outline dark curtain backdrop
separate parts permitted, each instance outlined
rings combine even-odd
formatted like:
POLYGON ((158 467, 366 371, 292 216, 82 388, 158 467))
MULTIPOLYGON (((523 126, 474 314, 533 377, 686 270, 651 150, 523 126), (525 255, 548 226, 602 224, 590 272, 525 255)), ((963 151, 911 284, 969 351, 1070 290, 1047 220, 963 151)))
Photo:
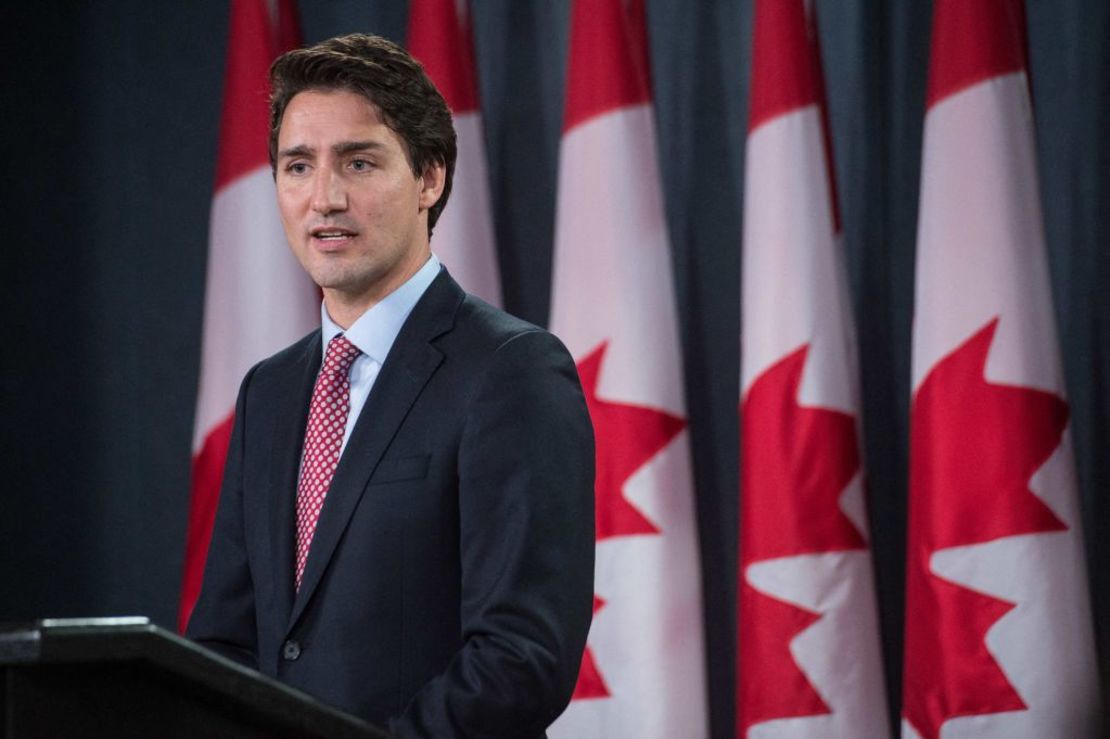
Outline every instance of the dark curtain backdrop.
MULTIPOLYGON (((4 217, 2 514, 0 518, 0 619, 143 613, 172 626, 181 568, 207 239, 228 13, 225 0, 90 2, 6 4, 0 15, 4 51, 3 100, 4 217)), ((731 736, 737 507, 739 271, 745 117, 751 22, 751 0, 649 1, 649 23, 662 171, 676 270, 698 494, 714 736, 731 736)), ((899 695, 911 317, 919 162, 931 3, 908 0, 818 0, 839 189, 862 356, 865 437, 882 626, 892 706, 899 695)), ((1110 278, 1110 5, 1103 0, 1029 0, 1029 48, 1048 243, 1073 416, 1097 621, 1104 656, 1110 643, 1110 308, 1105 288, 1110 278)), ((507 308, 539 324, 546 323, 569 2, 477 0, 472 12, 507 308)), ((403 0, 300 2, 306 41, 357 30, 403 39, 407 7, 403 0)))

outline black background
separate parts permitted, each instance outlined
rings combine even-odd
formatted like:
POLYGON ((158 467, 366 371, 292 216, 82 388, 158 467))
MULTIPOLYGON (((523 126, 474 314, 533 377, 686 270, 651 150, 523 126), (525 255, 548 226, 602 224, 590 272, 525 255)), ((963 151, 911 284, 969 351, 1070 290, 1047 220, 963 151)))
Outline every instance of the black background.
MULTIPOLYGON (((110 1, 7 4, 0 14, 3 61, 3 316, 0 541, 0 620, 73 615, 144 614, 172 627, 180 583, 207 243, 228 15, 225 1, 110 1)), ((675 260, 700 520, 713 729, 717 738, 732 734, 736 536, 739 289, 743 157, 751 17, 751 0, 648 1, 649 25, 662 173, 675 260)), ((893 708, 899 692, 914 241, 931 3, 908 0, 821 0, 818 7, 841 207, 861 347, 865 439, 884 644, 893 708)), ((1110 5, 1101 0, 1029 1, 1029 45, 1047 237, 1072 410, 1099 641, 1110 645, 1110 355, 1110 255, 1110 5)), ((569 4, 566 0, 477 0, 472 9, 505 298, 508 309, 541 325, 546 322, 569 4)), ((403 40, 408 5, 402 0, 300 2, 305 41, 358 30, 403 40)))

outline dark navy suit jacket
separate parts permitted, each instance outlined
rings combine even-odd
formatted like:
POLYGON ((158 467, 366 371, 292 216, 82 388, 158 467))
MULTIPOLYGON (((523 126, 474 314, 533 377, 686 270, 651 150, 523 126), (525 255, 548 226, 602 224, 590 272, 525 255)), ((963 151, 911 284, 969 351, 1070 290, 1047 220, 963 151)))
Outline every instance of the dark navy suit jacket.
POLYGON ((319 330, 251 369, 242 384, 203 588, 186 633, 201 644, 405 737, 538 737, 566 706, 575 684, 592 612, 594 525, 594 450, 591 424, 572 359, 555 337, 466 295, 443 270, 412 311, 386 359, 339 462, 314 537, 299 592, 293 586, 295 500, 299 462, 310 397, 322 356, 319 330))

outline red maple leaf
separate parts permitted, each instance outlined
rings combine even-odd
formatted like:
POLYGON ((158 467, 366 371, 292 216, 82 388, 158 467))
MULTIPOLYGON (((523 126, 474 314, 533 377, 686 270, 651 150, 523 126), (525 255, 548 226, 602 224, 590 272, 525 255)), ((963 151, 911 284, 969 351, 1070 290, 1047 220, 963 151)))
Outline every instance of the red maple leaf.
MULTIPOLYGON (((583 655, 579 676, 573 692, 571 700, 578 700, 592 698, 608 697, 610 694, 591 651, 586 649, 583 655)), ((595 595, 593 609, 595 615, 605 604, 604 600, 595 595)))
POLYGON ((937 739, 942 724, 949 718, 1026 709, 1025 704, 985 646, 986 631, 1015 605, 943 579, 930 571, 930 558, 937 550, 992 541, 1006 536, 1067 530, 1065 525, 1029 488, 1029 480, 1057 448, 1068 420, 1067 404, 1056 395, 1035 389, 987 382, 983 371, 998 322, 997 317, 937 364, 923 381, 914 399, 911 426, 910 530, 908 535, 904 694, 904 716, 924 739, 937 739))
POLYGON ((578 368, 595 434, 596 456, 595 504, 596 510, 596 537, 599 542, 612 537, 640 534, 659 534, 659 529, 628 501, 623 491, 626 481, 673 440, 686 426, 684 419, 653 408, 603 400, 596 395, 601 366, 608 342, 602 344, 579 363, 578 368))
MULTIPOLYGON (((595 434, 596 456, 595 506, 596 510, 596 538, 597 542, 620 536, 660 534, 660 530, 624 496, 623 488, 627 480, 672 441, 686 426, 684 419, 653 408, 604 400, 597 396, 597 387, 607 342, 603 343, 579 362, 578 369, 595 434)), ((573 698, 598 698, 610 695, 592 654, 587 647, 573 698)), ((595 596, 594 607, 595 616, 605 602, 595 596)))
POLYGON ((851 415, 829 409, 799 406, 797 398, 808 350, 805 345, 766 370, 749 388, 742 410, 742 519, 740 613, 739 625, 740 669, 737 726, 742 737, 751 725, 772 719, 827 714, 830 710, 791 656, 788 646, 798 634, 820 619, 821 615, 756 591, 746 580, 747 566, 760 561, 809 553, 863 549, 867 544, 839 506, 839 498, 860 467, 855 422, 851 415))
POLYGON ((740 598, 740 694, 738 704, 738 736, 745 737, 750 726, 773 719, 828 714, 830 709, 798 666, 789 650, 790 643, 799 634, 822 618, 820 614, 759 592, 742 580, 740 598))

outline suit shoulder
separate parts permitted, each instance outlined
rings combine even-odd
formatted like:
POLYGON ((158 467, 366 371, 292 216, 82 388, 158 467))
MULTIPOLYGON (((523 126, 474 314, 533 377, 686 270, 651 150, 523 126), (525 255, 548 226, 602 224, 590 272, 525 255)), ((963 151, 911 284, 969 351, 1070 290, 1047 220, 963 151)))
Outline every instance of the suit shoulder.
POLYGON ((495 307, 474 296, 466 295, 460 307, 454 329, 462 337, 471 342, 477 342, 494 350, 507 342, 527 334, 551 335, 546 330, 495 307))
POLYGON ((456 360, 456 367, 465 367, 465 373, 477 382, 487 382, 492 378, 503 379, 527 372, 537 378, 545 376, 550 372, 574 378, 577 386, 577 375, 573 358, 559 339, 550 332, 468 295, 460 307, 453 330, 443 337, 440 347, 450 360, 456 360))
POLYGON ((320 328, 311 331, 300 339, 259 362, 257 366, 259 370, 280 369, 303 362, 306 354, 314 348, 319 346, 320 338, 320 328))
POLYGON ((314 356, 319 358, 320 329, 315 329, 300 339, 270 356, 259 361, 249 369, 245 376, 240 389, 241 394, 249 386, 268 387, 274 382, 288 376, 290 372, 297 372, 311 362, 314 356))

